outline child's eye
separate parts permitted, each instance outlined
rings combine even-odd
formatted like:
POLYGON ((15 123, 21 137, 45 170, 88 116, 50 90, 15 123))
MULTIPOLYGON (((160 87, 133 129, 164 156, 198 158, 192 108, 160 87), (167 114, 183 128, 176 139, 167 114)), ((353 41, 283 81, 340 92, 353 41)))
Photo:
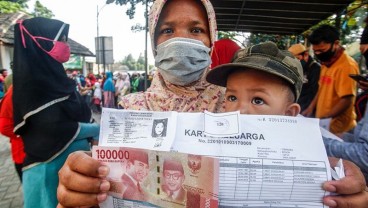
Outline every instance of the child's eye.
POLYGON ((194 28, 192 31, 192 33, 201 33, 204 31, 202 29, 198 28, 194 28))
POLYGON ((258 97, 257 97, 253 99, 252 100, 252 104, 259 105, 263 105, 264 104, 264 100, 258 97))
POLYGON ((230 102, 235 102, 237 99, 237 97, 232 95, 228 96, 227 95, 227 100, 230 102))

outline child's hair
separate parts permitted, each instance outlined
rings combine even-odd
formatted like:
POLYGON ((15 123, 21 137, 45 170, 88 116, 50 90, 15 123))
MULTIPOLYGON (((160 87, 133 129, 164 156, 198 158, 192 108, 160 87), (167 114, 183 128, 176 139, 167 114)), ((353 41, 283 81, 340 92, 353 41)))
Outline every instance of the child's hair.
POLYGON ((227 79, 230 74, 237 70, 244 70, 251 69, 258 70, 275 75, 284 81, 291 91, 293 96, 289 96, 295 103, 300 95, 303 83, 303 69, 299 60, 294 57, 289 51, 282 51, 278 49, 275 43, 271 42, 266 42, 260 44, 245 48, 238 51, 235 55, 232 63, 220 65, 211 70, 207 75, 206 79, 210 83, 221 86, 226 87, 227 79))

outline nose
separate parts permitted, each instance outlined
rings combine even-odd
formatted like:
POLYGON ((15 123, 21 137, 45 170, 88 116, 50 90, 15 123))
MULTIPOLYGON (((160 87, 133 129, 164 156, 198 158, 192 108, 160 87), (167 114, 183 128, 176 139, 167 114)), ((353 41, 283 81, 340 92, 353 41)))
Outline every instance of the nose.
POLYGON ((242 114, 249 114, 249 105, 245 102, 239 102, 238 105, 237 109, 239 109, 241 115, 242 114))

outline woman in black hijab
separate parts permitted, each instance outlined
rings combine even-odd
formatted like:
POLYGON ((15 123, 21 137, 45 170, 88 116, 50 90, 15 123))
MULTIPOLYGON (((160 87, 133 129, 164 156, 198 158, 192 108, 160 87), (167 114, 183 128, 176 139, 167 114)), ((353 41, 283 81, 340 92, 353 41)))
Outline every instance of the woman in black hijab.
POLYGON ((14 129, 15 133, 22 136, 24 141, 26 156, 23 169, 23 181, 24 207, 57 207, 56 191, 58 182, 58 171, 70 153, 77 150, 89 150, 88 137, 98 137, 99 125, 95 123, 91 123, 92 119, 90 110, 77 91, 75 82, 67 77, 62 63, 67 61, 71 53, 67 42, 69 26, 61 21, 38 17, 18 22, 15 26, 15 34, 13 83, 14 129))

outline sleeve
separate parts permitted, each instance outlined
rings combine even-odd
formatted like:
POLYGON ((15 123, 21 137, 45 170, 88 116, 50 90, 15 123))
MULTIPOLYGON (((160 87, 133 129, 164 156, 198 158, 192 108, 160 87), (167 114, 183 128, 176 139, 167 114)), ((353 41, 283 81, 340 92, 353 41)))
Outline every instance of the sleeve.
POLYGON ((14 123, 12 119, 8 118, 0 118, 0 133, 7 137, 12 138, 16 136, 13 131, 14 127, 14 123))
POLYGON ((368 24, 367 24, 363 31, 362 35, 361 36, 361 40, 360 44, 368 44, 368 24))
POLYGON ((99 135, 100 125, 96 123, 81 123, 80 121, 79 126, 80 124, 80 129, 79 133, 76 138, 76 139, 80 139, 92 137, 94 139, 92 140, 98 141, 99 139, 99 135))
POLYGON ((356 96, 357 88, 357 82, 350 78, 348 74, 358 74, 358 65, 351 60, 348 59, 346 64, 342 65, 338 71, 335 75, 336 79, 334 83, 335 87, 337 93, 340 98, 348 95, 352 95, 356 96))
POLYGON ((366 143, 354 142, 356 143, 343 142, 328 138, 324 137, 323 136, 323 140, 325 145, 326 151, 328 156, 340 158, 351 161, 357 165, 359 167, 366 172, 368 171, 368 144, 366 143))

